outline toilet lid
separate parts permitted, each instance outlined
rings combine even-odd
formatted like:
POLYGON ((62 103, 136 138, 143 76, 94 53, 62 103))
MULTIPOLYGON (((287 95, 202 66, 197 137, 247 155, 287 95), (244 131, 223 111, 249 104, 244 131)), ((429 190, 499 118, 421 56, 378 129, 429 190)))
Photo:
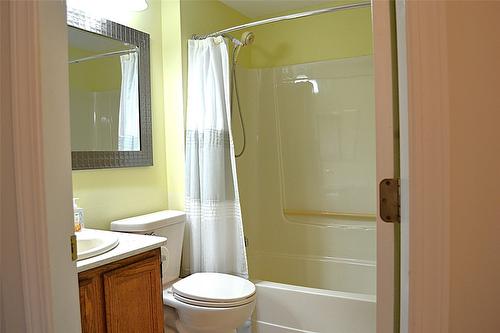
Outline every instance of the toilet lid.
POLYGON ((245 279, 231 275, 219 273, 195 273, 173 284, 172 289, 173 293, 185 299, 189 299, 193 301, 200 301, 206 304, 220 303, 233 304, 244 301, 255 294, 255 285, 251 282, 245 279))

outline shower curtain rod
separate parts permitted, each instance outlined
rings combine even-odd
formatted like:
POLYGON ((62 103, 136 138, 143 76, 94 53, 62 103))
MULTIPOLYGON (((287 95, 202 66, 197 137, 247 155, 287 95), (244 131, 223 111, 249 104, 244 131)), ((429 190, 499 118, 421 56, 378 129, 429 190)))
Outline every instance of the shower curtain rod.
POLYGON ((287 15, 265 19, 244 24, 232 27, 205 35, 195 35, 192 37, 198 39, 203 38, 220 36, 225 34, 231 32, 253 27, 277 22, 296 19, 327 13, 351 9, 362 8, 371 6, 371 2, 362 2, 358 3, 350 4, 321 9, 308 11, 287 15))
POLYGON ((101 58, 108 57, 125 54, 129 54, 135 52, 137 52, 137 49, 130 49, 128 50, 114 51, 112 52, 101 54, 96 55, 82 58, 68 61, 69 64, 73 64, 96 59, 101 58))

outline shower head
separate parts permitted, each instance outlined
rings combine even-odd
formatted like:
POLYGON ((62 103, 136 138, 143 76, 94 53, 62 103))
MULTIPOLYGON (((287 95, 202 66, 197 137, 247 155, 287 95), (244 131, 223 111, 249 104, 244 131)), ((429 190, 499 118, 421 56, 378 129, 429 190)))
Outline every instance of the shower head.
POLYGON ((233 42, 234 44, 232 62, 233 60, 233 65, 236 65, 239 54, 240 51, 242 47, 250 45, 254 42, 255 37, 253 32, 249 31, 243 33, 240 40, 236 39, 233 38, 233 42))
POLYGON ((255 39, 254 33, 250 31, 249 31, 242 33, 241 40, 242 44, 245 46, 253 44, 253 43, 255 39))

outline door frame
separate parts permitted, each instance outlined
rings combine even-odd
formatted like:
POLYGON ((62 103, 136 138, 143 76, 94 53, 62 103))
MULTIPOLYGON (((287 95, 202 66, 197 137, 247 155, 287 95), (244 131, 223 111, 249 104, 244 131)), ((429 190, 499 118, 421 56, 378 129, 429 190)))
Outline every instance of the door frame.
MULTIPOLYGON (((447 68, 448 57, 446 28, 447 14, 447 1, 417 1, 395 0, 395 23, 397 55, 398 95, 399 116, 400 192, 401 197, 400 264, 399 326, 398 331, 402 333, 415 332, 449 332, 449 311, 450 297, 449 293, 450 215, 449 201, 450 139, 450 127, 449 88, 447 68)), ((381 8, 390 1, 384 0, 374 0, 374 13, 377 1, 381 8)), ((377 320, 388 320, 388 317, 380 317, 378 312, 377 320)), ((374 19, 374 25, 383 23, 374 19)), ((378 256, 376 260, 388 260, 378 256)), ((384 271, 376 277, 383 277, 384 271)), ((380 333, 390 331, 376 330, 380 333)), ((384 305, 377 303, 377 308, 384 305)))
MULTIPOLYGON (((397 82, 396 30, 394 12, 394 2, 386 0, 372 0, 372 7, 375 89, 376 139, 376 175, 377 185, 385 178, 399 178, 399 161, 397 157, 399 153, 397 82)), ((381 333, 395 333, 399 331, 399 223, 385 223, 380 217, 379 204, 377 204, 377 289, 376 332, 381 333)), ((379 193, 377 193, 377 203, 380 202, 379 193)))

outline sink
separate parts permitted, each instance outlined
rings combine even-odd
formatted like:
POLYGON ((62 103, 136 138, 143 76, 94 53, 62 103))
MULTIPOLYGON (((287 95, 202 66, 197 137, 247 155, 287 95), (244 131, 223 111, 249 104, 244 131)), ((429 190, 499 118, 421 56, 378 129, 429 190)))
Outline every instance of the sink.
POLYGON ((95 230, 91 229, 83 229, 82 231, 76 232, 77 244, 77 260, 81 260, 93 257, 102 254, 111 250, 117 246, 119 242, 118 237, 111 232, 95 230))

